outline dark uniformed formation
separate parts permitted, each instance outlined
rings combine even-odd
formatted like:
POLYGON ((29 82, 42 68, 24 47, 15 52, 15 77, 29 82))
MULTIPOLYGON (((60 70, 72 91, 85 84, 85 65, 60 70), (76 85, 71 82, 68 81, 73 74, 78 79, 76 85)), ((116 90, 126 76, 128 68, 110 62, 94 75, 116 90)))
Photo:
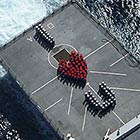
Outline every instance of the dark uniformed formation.
POLYGON ((36 32, 34 37, 37 42, 46 50, 51 51, 49 50, 53 49, 54 45, 55 47, 55 42, 53 38, 54 37, 51 37, 49 33, 45 30, 41 24, 40 23, 37 27, 36 25, 36 32))
POLYGON ((69 61, 65 60, 61 60, 59 61, 59 65, 57 73, 58 74, 58 78, 65 83, 66 81, 66 83, 76 87, 83 88, 84 88, 85 84, 86 84, 87 70, 87 66, 86 62, 83 58, 83 55, 78 53, 79 52, 73 51, 70 54, 70 59, 69 61))
POLYGON ((83 103, 83 105, 87 106, 88 111, 91 112, 91 113, 93 116, 98 115, 98 117, 102 118, 104 116, 109 112, 115 108, 116 102, 115 93, 109 88, 108 88, 104 82, 103 82, 99 84, 99 89, 98 94, 101 98, 103 102, 104 103, 100 103, 90 90, 87 92, 85 92, 85 99, 83 103))

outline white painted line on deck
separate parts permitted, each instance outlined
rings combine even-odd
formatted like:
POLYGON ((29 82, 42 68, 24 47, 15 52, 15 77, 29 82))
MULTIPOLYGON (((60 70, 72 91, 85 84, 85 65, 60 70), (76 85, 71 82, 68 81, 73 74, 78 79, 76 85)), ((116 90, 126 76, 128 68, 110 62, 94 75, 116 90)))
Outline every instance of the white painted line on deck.
POLYGON ((111 128, 109 128, 106 133, 103 139, 106 140, 107 140, 108 137, 109 139, 109 134, 108 136, 110 129, 111 128))
POLYGON ((109 133, 110 129, 109 127, 105 135, 106 137, 109 133))
POLYGON ((82 131, 84 131, 85 127, 86 120, 87 108, 88 107, 85 107, 84 116, 82 128, 82 131))
POLYGON ((41 109, 40 105, 37 105, 38 108, 41 109))
POLYGON ((71 104, 72 100, 73 90, 74 88, 72 86, 71 91, 69 102, 68 111, 67 113, 69 116, 70 112, 71 104))
POLYGON ((98 51, 104 47, 112 41, 114 41, 112 40, 114 39, 110 40, 104 44, 99 47, 95 50, 90 53, 86 56, 83 58, 86 59, 87 58, 98 51))
POLYGON ((48 23, 47 26, 49 29, 53 29, 55 27, 53 23, 48 23))
POLYGON ((136 92, 140 92, 140 89, 136 89, 124 88, 112 87, 110 87, 111 89, 118 90, 131 91, 136 92))
POLYGON ((33 40, 31 36, 28 38, 27 39, 28 41, 33 42, 33 40))
POLYGON ((37 92, 52 82, 56 79, 57 79, 58 76, 55 77, 40 87, 32 92, 31 95, 35 94, 37 92))
POLYGON ((111 67, 118 63, 122 60, 127 56, 128 56, 129 53, 127 53, 127 54, 116 61, 109 66, 111 67))
POLYGON ((123 73, 119 73, 107 72, 95 71, 90 71, 90 73, 99 74, 114 75, 119 76, 126 76, 128 75, 123 73))
POLYGON ((115 113, 117 112, 112 111, 114 115, 118 118, 123 125, 126 123, 118 116, 119 115, 115 113))
POLYGON ((63 100, 63 98, 60 99, 45 109, 44 112, 45 112, 56 105, 57 104, 63 100))

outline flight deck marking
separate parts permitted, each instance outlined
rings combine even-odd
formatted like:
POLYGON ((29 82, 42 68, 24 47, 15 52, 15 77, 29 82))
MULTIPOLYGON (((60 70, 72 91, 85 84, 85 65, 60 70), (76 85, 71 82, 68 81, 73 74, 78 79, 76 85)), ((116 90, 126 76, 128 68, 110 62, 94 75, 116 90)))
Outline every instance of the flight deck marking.
POLYGON ((69 115, 70 113, 71 103, 72 99, 73 91, 74 88, 72 86, 71 91, 69 102, 68 110, 67 114, 69 115))
POLYGON ((119 73, 107 72, 95 71, 90 71, 90 73, 99 74, 114 75, 119 76, 126 76, 128 75, 123 73, 119 73))
POLYGON ((116 112, 112 111, 112 112, 120 121, 124 126, 125 122, 120 118, 116 112))
POLYGON ((53 29, 55 27, 53 23, 48 23, 47 26, 49 29, 53 29))
MULTIPOLYGON (((113 113, 122 124, 126 124, 125 123, 119 116, 115 111, 112 111, 113 113)), ((88 82, 86 85, 89 86, 90 89, 101 99, 101 98, 94 89, 88 82)), ((110 86, 110 88, 111 88, 111 87, 110 86)))
POLYGON ((35 94, 37 92, 52 82, 59 77, 57 76, 55 77, 40 87, 32 92, 31 95, 35 94))
POLYGON ((28 38, 27 39, 28 41, 33 42, 33 40, 31 36, 28 38))
POLYGON ((108 136, 110 129, 109 127, 104 137, 105 140, 108 138, 109 138, 109 134, 108 136))
POLYGON ((120 58, 110 65, 110 67, 111 67, 118 63, 122 60, 127 56, 130 54, 128 52, 127 54, 120 58))
POLYGON ((90 53, 86 56, 83 58, 86 59, 87 58, 98 51, 99 50, 106 46, 108 44, 112 42, 113 40, 114 39, 110 40, 104 44, 99 47, 95 50, 90 53))
POLYGON ((84 116, 82 127, 82 131, 84 131, 85 127, 86 120, 87 108, 88 107, 85 107, 84 116))
POLYGON ((112 89, 116 90, 120 90, 129 91, 140 92, 140 89, 135 89, 125 88, 113 87, 109 87, 112 89))
POLYGON ((44 112, 45 112, 56 105, 57 104, 63 100, 63 98, 60 99, 45 109, 44 112))

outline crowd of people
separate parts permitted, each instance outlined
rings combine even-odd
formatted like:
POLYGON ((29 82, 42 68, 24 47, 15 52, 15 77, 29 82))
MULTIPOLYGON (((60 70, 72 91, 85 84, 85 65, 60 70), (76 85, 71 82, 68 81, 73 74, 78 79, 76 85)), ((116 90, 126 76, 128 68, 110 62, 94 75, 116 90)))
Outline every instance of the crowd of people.
POLYGON ((36 25, 36 32, 34 36, 35 40, 46 50, 48 51, 52 50, 55 45, 55 42, 53 37, 51 36, 50 35, 43 27, 40 23, 37 27, 36 25))
POLYGON ((10 122, 6 119, 8 118, 5 118, 1 113, 0 116, 0 140, 21 140, 17 131, 18 130, 13 129, 10 122))
POLYGON ((87 70, 87 64, 83 57, 83 55, 78 53, 79 52, 73 51, 71 51, 70 56, 70 57, 69 61, 65 60, 60 60, 59 62, 59 66, 57 71, 58 79, 61 79, 59 80, 64 82, 62 83, 66 83, 71 85, 75 87, 84 88, 85 84, 86 84, 87 70))
POLYGON ((83 103, 84 106, 86 106, 88 111, 94 116, 98 115, 98 117, 102 118, 104 116, 108 113, 115 108, 116 102, 115 94, 110 88, 109 89, 103 81, 100 85, 99 83, 99 89, 98 94, 101 98, 101 102, 99 102, 99 101, 93 94, 90 90, 87 92, 85 92, 85 99, 83 103))

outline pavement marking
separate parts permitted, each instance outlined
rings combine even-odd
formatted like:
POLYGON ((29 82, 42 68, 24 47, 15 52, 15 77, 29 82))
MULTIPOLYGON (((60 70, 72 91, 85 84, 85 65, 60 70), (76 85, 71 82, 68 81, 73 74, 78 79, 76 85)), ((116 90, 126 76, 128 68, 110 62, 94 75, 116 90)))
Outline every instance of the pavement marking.
POLYGON ((101 74, 113 75, 120 76, 126 76, 128 75, 123 73, 119 73, 107 72, 95 71, 90 71, 90 73, 101 74))
MULTIPOLYGON (((92 86, 88 83, 87 82, 87 87, 88 85, 90 89, 93 90, 96 95, 102 100, 102 99, 97 93, 94 89, 95 88, 91 87, 92 86)), ((123 120, 118 116, 119 115, 115 113, 117 112, 112 111, 115 116, 119 119, 122 124, 125 124, 123 120)))
POLYGON ((109 127, 104 137, 104 140, 107 140, 105 139, 109 138, 109 134, 108 136, 110 129, 109 127))
POLYGON ((28 38, 27 39, 28 41, 33 42, 33 40, 31 36, 28 38))
POLYGON ((63 98, 60 99, 45 109, 44 112, 45 112, 56 105, 57 104, 63 100, 63 98))
POLYGON ((37 105, 38 108, 41 109, 40 105, 37 105))
POLYGON ((110 130, 110 129, 109 127, 105 135, 108 135, 110 130))
POLYGON ((118 116, 119 115, 115 113, 117 112, 112 111, 114 115, 118 118, 123 125, 125 125, 125 122, 118 116))
POLYGON ((84 116, 82 128, 82 131, 84 131, 85 127, 86 120, 87 108, 88 107, 85 107, 84 116))
POLYGON ((57 76, 55 77, 40 87, 32 92, 30 95, 33 95, 34 94, 46 86, 52 82, 59 77, 57 76))
POLYGON ((90 53, 86 56, 83 58, 86 59, 87 58, 101 49, 111 42, 114 41, 112 40, 114 39, 110 40, 104 44, 99 47, 95 50, 90 53))
POLYGON ((73 92, 74 88, 72 86, 71 91, 69 102, 68 111, 67 113, 69 116, 70 112, 71 104, 73 92))
POLYGON ((49 29, 53 29, 55 27, 53 23, 48 23, 47 26, 49 29))
POLYGON ((120 90, 129 91, 140 92, 140 89, 136 89, 124 88, 112 87, 109 88, 116 90, 120 90))
POLYGON ((130 54, 128 52, 126 55, 120 58, 109 66, 111 67, 118 63, 122 60, 127 56, 130 54))

